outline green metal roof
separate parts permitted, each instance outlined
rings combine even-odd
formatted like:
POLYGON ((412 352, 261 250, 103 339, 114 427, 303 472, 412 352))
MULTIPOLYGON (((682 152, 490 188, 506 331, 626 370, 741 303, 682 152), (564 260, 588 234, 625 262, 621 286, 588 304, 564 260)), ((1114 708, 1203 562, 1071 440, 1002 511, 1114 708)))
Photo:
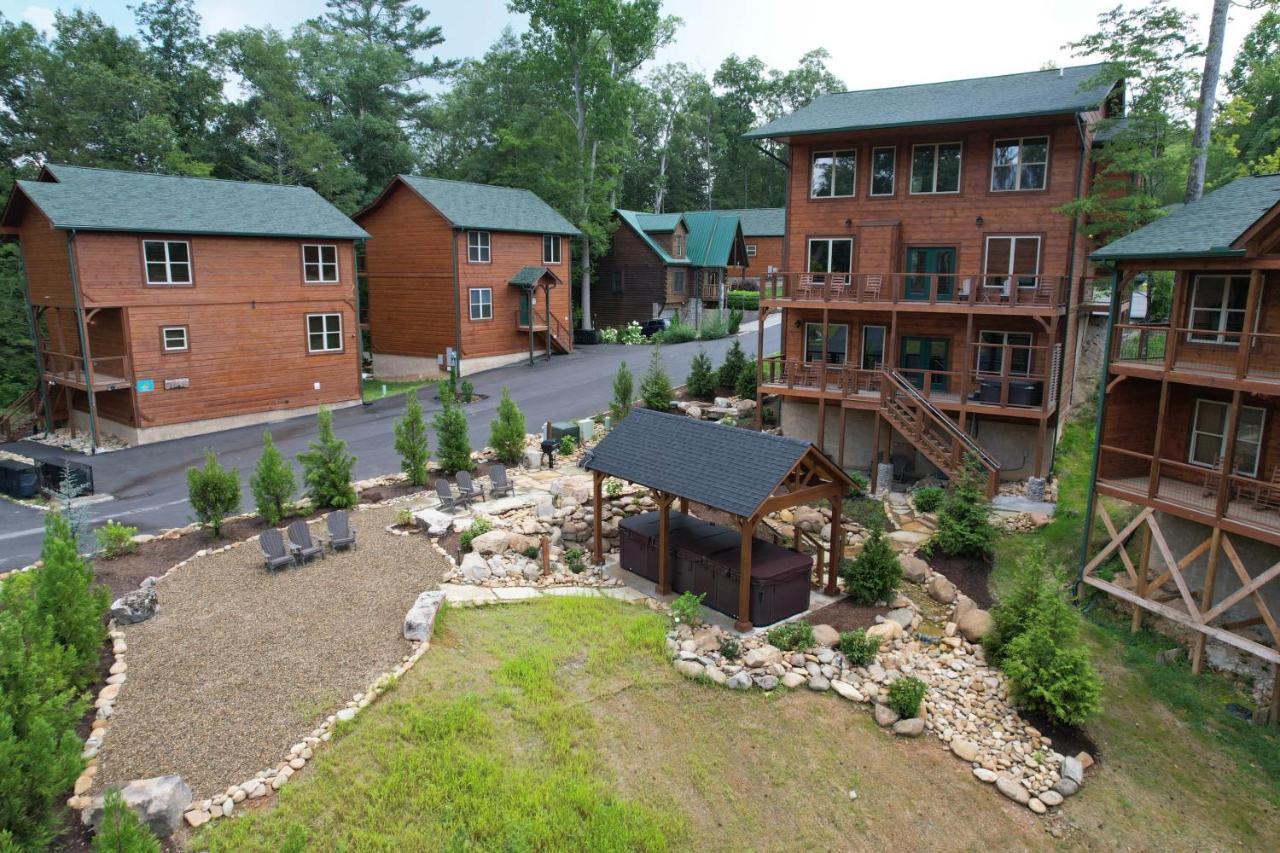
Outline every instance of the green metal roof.
POLYGON ((688 257, 694 266, 715 268, 727 266, 735 240, 741 231, 738 216, 731 214, 724 214, 717 211, 689 212, 682 215, 688 229, 687 248, 688 257))
POLYGON ((754 236, 763 237, 775 236, 780 237, 785 236, 785 208, 766 208, 762 209, 725 209, 712 211, 724 215, 736 215, 739 219, 744 236, 750 237, 754 236))
POLYGON ((400 179, 434 207, 457 228, 579 236, 581 232, 547 203, 529 190, 400 174, 400 179))
POLYGON ((1091 256, 1094 260, 1239 256, 1245 252, 1234 245, 1261 217, 1280 203, 1280 173, 1239 178, 1196 201, 1177 208, 1166 216, 1095 251, 1091 256))
POLYGON ((1082 112, 1098 108, 1118 80, 1102 77, 1106 67, 1102 63, 1066 68, 935 83, 828 94, 819 97, 805 107, 744 134, 744 138, 767 138, 841 131, 1082 112))
POLYGON ((544 275, 551 274, 554 279, 556 277, 544 266, 526 266, 519 271, 509 280, 508 284, 528 288, 532 287, 538 283, 544 275))
MULTIPOLYGON (((620 209, 614 211, 622 221, 667 265, 684 266, 691 266, 689 258, 677 258, 673 257, 647 233, 642 223, 647 219, 658 215, 620 209)), ((669 228, 665 230, 673 230, 669 228)))
POLYGON ((101 231, 359 239, 370 236, 314 190, 304 187, 174 176, 49 164, 44 170, 55 180, 18 181, 21 191, 52 221, 54 228, 101 231))
POLYGON ((636 216, 638 224, 648 233, 660 232, 672 232, 681 221, 681 213, 668 213, 658 214, 638 212, 636 216))

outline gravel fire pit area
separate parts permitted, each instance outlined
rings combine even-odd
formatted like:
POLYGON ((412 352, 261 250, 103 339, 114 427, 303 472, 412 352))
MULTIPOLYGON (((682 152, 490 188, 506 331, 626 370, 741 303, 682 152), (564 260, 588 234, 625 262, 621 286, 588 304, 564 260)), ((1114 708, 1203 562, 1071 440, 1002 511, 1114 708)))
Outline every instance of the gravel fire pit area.
MULTIPOLYGON (((211 796, 273 764, 284 751, 382 673, 394 667, 413 647, 402 637, 402 621, 420 593, 437 587, 450 565, 423 537, 394 536, 384 530, 394 519, 397 506, 384 506, 350 514, 359 549, 339 552, 295 568, 267 573, 256 541, 197 557, 156 582, 160 608, 151 620, 125 627, 128 649, 127 679, 116 701, 94 781, 95 793, 111 784, 177 773, 189 784, 197 800, 211 796)), ((323 531, 323 522, 312 523, 313 537, 323 531)))

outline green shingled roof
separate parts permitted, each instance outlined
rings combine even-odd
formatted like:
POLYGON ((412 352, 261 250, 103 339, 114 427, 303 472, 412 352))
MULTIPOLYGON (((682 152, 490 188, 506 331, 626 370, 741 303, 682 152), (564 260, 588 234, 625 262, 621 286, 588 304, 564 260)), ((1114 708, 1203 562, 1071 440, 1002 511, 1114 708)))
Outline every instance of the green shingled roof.
POLYGON ((100 231, 360 239, 370 236, 312 189, 306 187, 182 177, 49 164, 45 169, 56 181, 18 181, 19 188, 51 221, 55 228, 100 231))
POLYGON ((689 258, 674 258, 646 232, 643 223, 649 218, 657 215, 634 211, 618 209, 614 211, 618 216, 664 263, 668 265, 685 266, 691 265, 689 258))
POLYGON ((1232 256, 1243 255, 1245 250, 1234 245, 1262 216, 1280 203, 1280 173, 1239 178, 1195 202, 1179 207, 1164 217, 1095 251, 1091 257, 1096 260, 1232 256))
POLYGON ((1097 64, 991 77, 822 95, 803 108, 744 134, 744 138, 767 138, 840 131, 1081 112, 1098 108, 1117 81, 1109 78, 1099 82, 1106 66, 1097 64))
POLYGON ((766 208, 762 209, 727 209, 712 211, 724 215, 736 215, 739 219, 744 236, 750 237, 785 236, 785 208, 766 208))
POLYGON ((406 175, 397 176, 440 212, 455 228, 580 236, 581 232, 542 199, 529 190, 406 175))
POLYGON ((519 271, 509 280, 508 284, 528 288, 532 287, 538 283, 544 275, 551 274, 554 279, 556 277, 544 266, 526 266, 519 271))

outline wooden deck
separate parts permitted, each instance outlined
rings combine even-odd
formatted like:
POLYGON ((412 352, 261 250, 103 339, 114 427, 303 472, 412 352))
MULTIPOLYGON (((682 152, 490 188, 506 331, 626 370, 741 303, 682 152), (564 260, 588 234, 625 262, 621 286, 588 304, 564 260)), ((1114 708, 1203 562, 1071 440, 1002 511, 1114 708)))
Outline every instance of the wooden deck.
MULTIPOLYGON (((49 384, 66 386, 82 390, 87 390, 87 385, 83 371, 71 370, 67 371, 47 371, 42 375, 49 384)), ((129 378, 109 373, 94 372, 93 383, 93 391, 108 391, 131 388, 132 384, 129 378)))
MULTIPOLYGON (((1215 489, 1207 489, 1204 485, 1169 476, 1161 476, 1155 494, 1156 507, 1210 525, 1215 524, 1217 497, 1215 489)), ((1280 508, 1273 506, 1259 506, 1254 499, 1233 494, 1227 503, 1223 519, 1244 534, 1280 543, 1280 508)), ((1101 491, 1146 505, 1150 503, 1148 492, 1148 477, 1109 478, 1100 474, 1098 484, 1101 491)))

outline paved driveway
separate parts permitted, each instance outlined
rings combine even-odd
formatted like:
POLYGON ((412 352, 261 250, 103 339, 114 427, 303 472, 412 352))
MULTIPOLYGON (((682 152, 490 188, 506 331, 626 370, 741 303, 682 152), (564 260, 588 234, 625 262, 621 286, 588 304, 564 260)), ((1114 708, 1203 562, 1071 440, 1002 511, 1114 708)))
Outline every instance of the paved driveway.
MULTIPOLYGON (((114 500, 91 505, 87 510, 91 526, 113 519, 149 532, 188 523, 192 517, 186 498, 185 470, 201 462, 204 447, 214 448, 224 465, 239 469, 244 483, 245 509, 251 509, 247 480, 261 451, 261 426, 252 426, 116 451, 89 460, 93 467, 96 490, 114 495, 114 500)), ((470 376, 477 391, 488 398, 467 406, 472 446, 485 446, 503 385, 521 406, 530 431, 536 431, 543 422, 591 416, 607 408, 612 395, 612 379, 621 361, 626 361, 638 381, 650 357, 651 347, 598 346, 582 348, 531 367, 525 363, 470 376)), ((392 423, 403 411, 403 400, 397 397, 334 412, 335 430, 357 457, 355 476, 361 479, 399 470, 399 461, 392 446, 392 423)), ((0 571, 27 565, 39 556, 43 512, 0 500, 0 571)), ((662 347, 662 359, 675 384, 682 383, 698 347, 704 347, 718 366, 731 343, 727 340, 662 347)), ((286 456, 293 457, 314 437, 314 416, 304 416, 269 425, 274 439, 286 456)), ((19 442, 3 448, 37 458, 60 458, 64 452, 31 442, 19 442)), ((774 316, 765 331, 765 352, 779 349, 779 327, 774 316)), ((754 357, 757 332, 751 331, 739 335, 744 351, 754 357)), ((440 407, 429 390, 420 392, 427 418, 440 407)))

